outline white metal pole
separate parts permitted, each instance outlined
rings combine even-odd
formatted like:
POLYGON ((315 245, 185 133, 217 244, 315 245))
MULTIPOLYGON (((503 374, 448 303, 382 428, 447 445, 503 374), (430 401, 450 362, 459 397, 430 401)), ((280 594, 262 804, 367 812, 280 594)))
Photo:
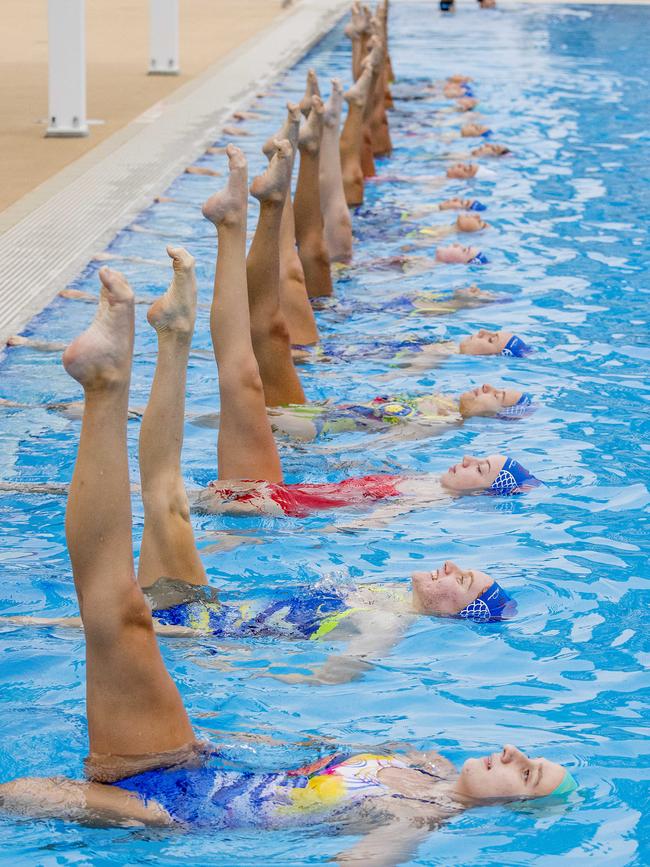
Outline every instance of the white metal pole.
POLYGON ((150 0, 150 59, 149 74, 176 74, 180 73, 179 60, 179 7, 178 0, 150 0))
POLYGON ((86 112, 85 26, 85 0, 48 0, 48 85, 49 91, 47 136, 75 137, 88 135, 86 112))

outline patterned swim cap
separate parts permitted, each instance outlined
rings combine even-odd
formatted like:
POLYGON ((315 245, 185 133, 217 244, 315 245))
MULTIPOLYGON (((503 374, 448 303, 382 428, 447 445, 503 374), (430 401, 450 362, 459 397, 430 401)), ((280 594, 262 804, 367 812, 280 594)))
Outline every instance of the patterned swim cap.
POLYGON ((509 496, 515 494, 521 493, 524 488, 537 486, 542 483, 519 463, 511 458, 507 457, 503 466, 496 478, 488 490, 488 493, 499 496, 509 496))
POLYGON ((516 335, 513 335, 508 341, 501 353, 504 356, 508 356, 523 357, 529 354, 533 351, 532 348, 516 335))
POLYGON ((496 581, 491 586, 459 612, 457 616, 469 620, 482 623, 498 621, 513 616, 516 612, 516 603, 496 581))
POLYGON ((489 261, 486 255, 480 250, 473 258, 469 260, 468 264, 472 264, 479 265, 487 264, 489 261))
POLYGON ((531 394, 523 392, 518 401, 514 405, 503 407, 495 414, 496 418, 504 420, 515 420, 520 419, 530 414, 536 410, 533 404, 533 398, 531 394))

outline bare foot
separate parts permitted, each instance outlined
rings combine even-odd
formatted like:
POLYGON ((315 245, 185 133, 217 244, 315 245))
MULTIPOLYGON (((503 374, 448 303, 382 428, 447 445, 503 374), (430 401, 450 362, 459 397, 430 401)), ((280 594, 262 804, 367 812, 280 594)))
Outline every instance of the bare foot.
POLYGON ((63 351, 66 347, 65 343, 58 341, 48 341, 25 337, 20 335, 13 335, 6 339, 6 345, 16 347, 26 347, 40 351, 47 352, 54 352, 63 351))
POLYGON ((324 110, 323 120, 325 127, 332 128, 338 127, 340 121, 343 102, 343 87, 341 81, 334 77, 331 81, 332 89, 324 110))
POLYGON ((194 257, 181 247, 173 247, 169 245, 166 250, 173 262, 173 277, 169 287, 163 296, 157 299, 148 310, 147 317, 149 324, 159 333, 173 333, 185 336, 191 336, 193 331, 196 313, 196 283, 194 265, 194 257))
POLYGON ((247 190, 247 161, 242 151, 234 145, 228 144, 226 151, 229 161, 229 179, 226 187, 211 196, 204 204, 202 208, 202 213, 204 217, 215 225, 233 226, 242 224, 246 218, 247 190))
POLYGON ((234 120, 240 121, 247 120, 256 120, 260 119, 265 116, 251 111, 235 111, 232 116, 234 120))
POLYGON ((289 140, 276 140, 276 150, 266 171, 254 179, 250 189, 251 195, 261 202, 267 202, 284 203, 290 181, 292 165, 293 150, 289 140))
POLYGON ((299 146, 300 150, 315 155, 319 153, 322 135, 323 124, 324 106, 322 99, 318 96, 312 96, 312 108, 306 121, 300 131, 299 140, 299 146))
POLYGON ((353 104, 361 108, 365 107, 367 101, 372 78, 372 71, 367 65, 363 72, 355 84, 345 92, 344 97, 348 104, 353 104))
POLYGON ((320 96, 320 89, 316 73, 314 69, 310 68, 307 74, 306 89, 303 97, 299 104, 300 110, 305 117, 308 117, 313 106, 312 97, 315 96, 320 96))
POLYGON ((270 160, 276 152, 276 141, 286 139, 291 143, 294 156, 298 145, 299 129, 301 116, 299 104, 293 103, 287 103, 287 117, 283 125, 279 131, 265 142, 262 148, 264 155, 270 160))
POLYGON ((95 318, 89 327, 68 346, 63 355, 63 363, 66 371, 86 389, 94 390, 129 385, 134 334, 134 317, 133 294, 126 280, 119 272, 104 267, 98 272, 102 284, 98 308, 95 318))
POLYGON ((351 19, 346 25, 344 31, 346 36, 352 40, 361 38, 365 34, 370 33, 370 19, 367 8, 362 6, 358 1, 352 4, 351 15, 351 19))
POLYGON ((97 302, 97 296, 82 290, 70 289, 63 289, 58 292, 58 296, 62 298, 68 299, 88 301, 97 302))
POLYGON ((206 167, 188 166, 184 171, 188 174, 219 177, 222 174, 219 172, 206 167))
POLYGON ((250 132, 241 128, 233 126, 225 126, 222 131, 225 136, 234 137, 248 137, 252 134, 250 132))

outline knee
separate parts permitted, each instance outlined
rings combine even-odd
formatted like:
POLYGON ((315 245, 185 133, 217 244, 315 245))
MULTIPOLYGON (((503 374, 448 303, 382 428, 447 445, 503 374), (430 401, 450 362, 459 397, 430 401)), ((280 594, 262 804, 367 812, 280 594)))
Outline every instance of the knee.
POLYGON ((282 342, 289 345, 290 341, 290 335, 286 320, 283 314, 279 310, 270 320, 268 328, 269 335, 275 342, 282 342))
POLYGON ((259 370, 258 364, 256 358, 250 359, 246 358, 239 364, 234 366, 233 372, 225 376, 221 377, 220 382, 221 389, 225 398, 228 399, 228 394, 236 394, 236 399, 240 398, 242 391, 248 395, 255 394, 264 395, 263 385, 259 370))
POLYGON ((158 515, 165 518, 169 516, 177 516, 189 522, 190 518, 189 502, 183 482, 174 474, 167 478, 164 473, 159 477, 147 485, 147 489, 142 491, 142 497, 145 508, 145 513, 154 516, 158 515))
POLYGON ((296 284, 305 285, 304 272, 299 258, 296 254, 296 260, 293 260, 288 264, 284 275, 286 282, 296 284))
POLYGON ((123 634, 125 630, 153 631, 151 611, 134 576, 127 588, 117 593, 113 587, 109 598, 102 599, 98 593, 92 600, 78 591, 80 611, 87 642, 89 643, 113 646, 117 637, 123 634))
POLYGON ((309 259, 312 264, 322 267, 326 265, 329 269, 329 256, 323 240, 322 232, 319 232, 318 237, 313 237, 301 247, 301 253, 303 257, 309 259))

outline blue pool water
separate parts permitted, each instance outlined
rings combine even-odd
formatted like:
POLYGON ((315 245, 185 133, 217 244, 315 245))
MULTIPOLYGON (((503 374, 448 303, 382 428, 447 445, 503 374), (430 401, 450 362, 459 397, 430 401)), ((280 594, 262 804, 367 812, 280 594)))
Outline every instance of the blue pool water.
MULTIPOLYGON (((299 765, 315 758, 303 735, 325 735, 344 745, 404 741, 440 749, 455 761, 494 751, 505 741, 569 765, 581 787, 568 806, 469 811, 426 839, 412 864, 646 864, 650 862, 648 821, 647 462, 648 336, 649 98, 648 6, 511 7, 491 14, 463 7, 454 18, 440 18, 432 2, 392 5, 392 57, 401 84, 461 72, 474 76, 483 116, 515 155, 497 163, 498 182, 451 182, 440 191, 402 184, 368 185, 365 209, 354 220, 358 261, 399 253, 408 229, 394 214, 451 195, 476 196, 490 206, 485 216, 493 226, 479 239, 491 262, 485 267, 446 266, 409 278, 359 267, 338 281, 337 294, 348 303, 383 300, 422 287, 449 289, 476 280, 482 287, 515 295, 515 302, 431 319, 369 311, 355 315, 318 314, 323 335, 344 341, 417 333, 458 338, 481 326, 507 327, 524 335, 538 350, 527 359, 453 357, 433 371, 411 373, 376 359, 303 366, 301 372, 309 399, 361 400, 389 391, 461 391, 486 381, 520 386, 538 395, 542 408, 517 424, 475 419, 435 440, 374 439, 353 433, 311 444, 281 446, 287 480, 331 480, 378 471, 441 471, 465 453, 511 452, 548 485, 516 501, 474 498, 411 513, 384 528, 331 532, 352 520, 345 512, 299 520, 194 519, 211 582, 228 598, 272 597, 306 581, 407 581, 412 569, 449 559, 490 572, 517 595, 520 615, 511 623, 485 626, 422 619, 394 652, 356 683, 330 687, 288 686, 250 672, 263 665, 291 671, 320 661, 327 647, 262 640, 246 643, 233 671, 216 671, 210 641, 163 641, 163 652, 200 735, 216 729, 270 733, 288 745, 243 749, 244 766, 264 770, 299 765), (224 527, 248 542, 225 552, 212 549, 224 527)), ((80 775, 86 747, 83 640, 75 631, 0 628, 0 780, 22 775, 80 775)), ((0 860, 13 865, 108 864, 295 865, 324 863, 355 839, 318 826, 297 831, 178 835, 138 830, 104 830, 0 818, 0 860)), ((70 480, 79 426, 38 405, 80 396, 55 355, 10 349, 0 361, 1 397, 33 404, 33 408, 3 411, 0 427, 0 479, 41 482, 70 480)), ((72 615, 76 608, 63 532, 63 498, 1 495, 0 614, 72 615)), ((197 206, 216 186, 213 178, 183 175, 168 191, 188 204, 155 204, 115 238, 109 249, 139 294, 158 293, 168 280, 164 242, 182 241, 197 258, 201 301, 210 299, 215 249, 209 225, 200 219, 197 206), (131 255, 160 261, 160 266, 120 260, 131 255)), ((254 135, 242 140, 254 173, 262 168, 259 143, 279 125, 287 96, 298 97, 308 65, 349 82, 349 49, 339 26, 256 103, 263 119, 244 124, 254 135)), ((395 153, 378 170, 412 175, 444 172, 443 152, 466 147, 427 136, 435 103, 410 101, 391 117, 395 153)), ((187 484, 193 488, 215 478, 216 432, 188 424, 183 458, 187 484)), ((31 323, 29 334, 67 340, 91 320, 92 305, 58 300, 31 323)), ((189 364, 188 411, 201 414, 218 408, 216 368, 210 357, 198 350, 189 364)), ((155 361, 155 340, 140 305, 131 403, 145 404, 155 361)), ((98 264, 90 264, 73 285, 96 292, 98 264)), ((197 321, 196 350, 210 349, 206 308, 197 321)), ((137 479, 137 421, 128 425, 133 477, 137 479)), ((142 530, 142 503, 134 499, 135 548, 142 530)), ((205 157, 203 164, 223 169, 223 157, 205 157)), ((448 221, 433 215, 422 224, 448 221)))

